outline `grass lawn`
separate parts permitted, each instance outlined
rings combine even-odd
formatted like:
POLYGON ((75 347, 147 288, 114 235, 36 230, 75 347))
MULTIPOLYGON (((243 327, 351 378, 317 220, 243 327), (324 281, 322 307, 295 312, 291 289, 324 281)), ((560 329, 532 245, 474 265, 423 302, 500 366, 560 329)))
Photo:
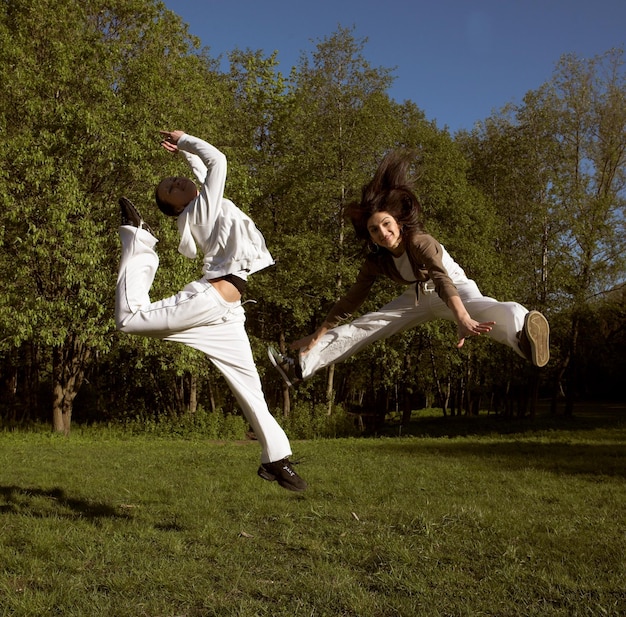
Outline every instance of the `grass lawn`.
POLYGON ((575 419, 560 426, 530 421, 514 424, 488 418, 415 421, 413 436, 293 442, 295 457, 305 458, 298 470, 311 486, 304 494, 291 493, 257 477, 259 444, 121 435, 98 429, 77 430, 69 439, 39 433, 0 433, 0 616, 177 617, 234 616, 308 617, 469 616, 626 616, 626 417, 575 419))

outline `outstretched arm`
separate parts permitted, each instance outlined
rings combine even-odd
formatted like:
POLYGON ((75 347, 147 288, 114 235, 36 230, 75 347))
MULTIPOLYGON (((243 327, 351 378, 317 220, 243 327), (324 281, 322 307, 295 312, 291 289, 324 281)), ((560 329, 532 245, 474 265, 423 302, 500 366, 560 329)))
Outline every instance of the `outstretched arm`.
POLYGON ((468 336, 475 335, 477 336, 483 333, 490 332, 495 322, 486 322, 480 323, 471 318, 459 296, 452 296, 448 301, 448 306, 453 313, 458 325, 458 339, 457 348, 461 348, 468 336))
POLYGON ((318 342, 331 328, 324 323, 313 333, 298 340, 291 343, 290 348, 295 351, 299 351, 302 355, 308 353, 318 342))
POLYGON ((179 149, 177 144, 179 139, 185 133, 179 129, 174 131, 159 131, 163 138, 161 145, 168 151, 173 153, 177 153, 179 149))
POLYGON ((203 140, 176 129, 176 131, 159 131, 164 138, 160 144, 170 152, 180 152, 185 156, 202 186, 200 190, 200 198, 192 216, 195 225, 213 226, 220 215, 227 172, 227 162, 226 157, 220 150, 203 140))
POLYGON ((207 178, 207 167, 199 156, 190 152, 186 151, 178 147, 178 140, 186 134, 182 131, 179 130, 175 131, 159 131, 164 138, 161 142, 162 147, 174 154, 180 152, 185 157, 198 181, 202 184, 204 184, 207 178))
POLYGON ((291 343, 290 348, 294 350, 300 350, 301 354, 305 354, 311 350, 327 332, 337 326, 342 321, 347 318, 362 305, 369 293, 377 277, 377 271, 367 259, 361 267, 355 282, 344 296, 335 303, 319 328, 313 333, 298 340, 291 343))

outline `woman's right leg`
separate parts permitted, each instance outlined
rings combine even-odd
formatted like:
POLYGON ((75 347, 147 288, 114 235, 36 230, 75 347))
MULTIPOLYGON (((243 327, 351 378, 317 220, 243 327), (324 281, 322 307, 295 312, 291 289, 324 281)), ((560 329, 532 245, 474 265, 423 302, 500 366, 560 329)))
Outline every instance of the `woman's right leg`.
POLYGON ((303 378, 308 379, 317 371, 331 364, 340 362, 355 354, 367 345, 379 340, 387 338, 407 328, 416 326, 433 318, 430 308, 424 304, 416 304, 415 286, 410 286, 404 293, 377 311, 368 313, 346 324, 338 326, 327 332, 308 353, 298 355, 303 378))
POLYGON ((126 225, 119 228, 119 233, 122 249, 116 289, 115 318, 118 329, 123 330, 140 307, 150 305, 149 291, 152 285, 159 263, 158 256, 154 249, 158 240, 146 230, 126 225))

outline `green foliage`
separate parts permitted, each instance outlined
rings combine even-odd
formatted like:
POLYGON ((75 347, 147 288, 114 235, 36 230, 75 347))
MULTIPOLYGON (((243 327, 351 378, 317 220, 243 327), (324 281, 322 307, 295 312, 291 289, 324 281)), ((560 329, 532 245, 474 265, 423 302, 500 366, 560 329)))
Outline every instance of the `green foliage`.
MULTIPOLYGON (((462 135, 459 141, 471 160, 470 175, 492 200, 501 223, 495 239, 502 254, 504 268, 510 272, 510 287, 518 301, 540 308, 554 316, 556 375, 555 391, 565 388, 568 414, 572 411, 575 397, 589 385, 579 383, 590 365, 581 347, 587 328, 596 329, 583 317, 592 311, 598 294, 606 294, 623 286, 626 272, 624 234, 626 175, 626 75, 623 64, 623 50, 612 50, 601 56, 583 60, 570 55, 561 59, 551 80, 536 91, 527 93, 521 106, 508 106, 501 114, 489 119, 471 135, 462 135)), ((623 320, 618 316, 615 326, 623 320)))
POLYGON ((346 413, 342 405, 334 405, 329 415, 328 406, 324 404, 313 404, 306 402, 298 402, 292 408, 289 416, 281 418, 281 424, 291 439, 312 439, 345 437, 357 435, 359 431, 355 418, 346 413))
MULTIPOLYGON (((0 266, 4 273, 0 301, 0 385, 3 389, 3 415, 12 422, 41 420, 43 406, 55 410, 55 428, 68 429, 74 403, 80 422, 121 419, 155 409, 174 420, 185 419, 197 392, 201 406, 235 416, 235 402, 206 358, 188 349, 115 333, 112 315, 119 248, 117 199, 122 193, 134 200, 159 238, 160 267, 151 294, 154 299, 169 296, 200 275, 200 263, 177 255, 178 236, 175 222, 160 215, 153 204, 154 185, 163 176, 190 173, 185 161, 158 148, 158 130, 179 128, 208 139, 226 153, 230 168, 225 193, 258 224, 277 263, 250 280, 247 324, 262 374, 267 342, 285 345, 316 329, 332 304, 352 284, 363 253, 343 215, 348 202, 357 198, 385 152, 398 146, 416 151, 415 176, 427 226, 486 294, 546 310, 553 325, 554 372, 542 372, 541 392, 558 392, 566 368, 571 382, 621 361, 618 345, 605 352, 589 338, 595 317, 614 338, 623 326, 623 313, 592 299, 624 282, 624 76, 620 49, 588 61, 565 56, 549 82, 472 131, 452 137, 429 120, 414 102, 395 103, 387 94, 393 79, 392 69, 371 66, 366 57, 366 41, 344 26, 324 38, 285 76, 279 70, 278 53, 232 50, 226 73, 176 15, 155 0, 21 0, 0 6, 0 128, 5 152, 0 164, 0 266), (594 358, 570 370, 583 352, 594 358)), ((469 395, 507 392, 531 377, 509 351, 478 343, 457 352, 450 323, 434 323, 378 343, 303 387, 289 410, 289 393, 267 375, 269 406, 282 408, 297 435, 342 433, 343 409, 370 407, 380 414, 434 402, 460 410, 470 408, 469 395), (322 423, 333 402, 336 410, 322 423)), ((400 292, 394 285, 381 280, 361 310, 377 309, 400 292)))
POLYGON ((162 437, 201 438, 227 440, 244 440, 249 427, 246 421, 241 415, 226 414, 220 409, 208 413, 203 407, 199 407, 195 412, 175 417, 167 416, 156 416, 149 414, 144 417, 138 415, 126 421, 123 425, 123 432, 132 435, 140 435, 147 434, 162 437))
POLYGON ((506 108, 501 115, 488 119, 472 136, 464 135, 459 139, 471 161, 471 177, 492 198, 501 222, 499 235, 496 240, 516 284, 517 296, 539 306, 548 305, 557 310, 587 302, 590 296, 609 289, 624 280, 624 190, 626 186, 626 160, 623 128, 626 123, 626 77, 622 63, 623 50, 614 50, 589 61, 566 55, 562 58, 551 80, 539 89, 526 95, 523 104, 506 108))
POLYGON ((207 58, 195 53, 196 45, 180 21, 159 3, 140 1, 117 2, 58 0, 39 0, 34 3, 13 3, 3 6, 0 22, 3 79, 8 85, 0 97, 0 124, 6 146, 0 169, 0 201, 2 208, 2 266, 10 266, 14 276, 7 280, 1 302, 0 322, 5 346, 17 346, 34 339, 45 348, 58 348, 61 365, 54 369, 54 385, 72 399, 80 385, 92 350, 103 352, 110 350, 115 276, 118 257, 116 230, 118 223, 117 197, 122 194, 151 196, 165 156, 158 149, 158 129, 176 120, 183 124, 200 115, 200 105, 181 84, 194 79, 207 84, 207 58), (175 107, 186 111, 173 113, 175 107))

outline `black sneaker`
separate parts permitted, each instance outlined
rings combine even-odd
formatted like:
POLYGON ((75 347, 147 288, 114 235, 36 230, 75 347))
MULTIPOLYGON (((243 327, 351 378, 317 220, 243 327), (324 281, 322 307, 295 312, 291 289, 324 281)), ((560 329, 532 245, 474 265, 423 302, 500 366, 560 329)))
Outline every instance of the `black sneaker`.
POLYGON ((549 342, 549 325, 547 319, 540 312, 532 310, 525 317, 523 330, 518 333, 519 341, 519 347, 529 361, 538 367, 544 367, 548 362, 550 357, 549 342))
POLYGON ((152 234, 152 230, 150 228, 145 222, 137 209, 130 200, 122 196, 119 201, 121 212, 121 226, 132 226, 145 229, 152 234))
POLYGON ((293 387, 302 381, 302 373, 298 361, 282 354, 272 346, 268 346, 267 350, 269 359, 273 365, 278 371, 288 386, 293 387))
POLYGON ((307 487, 307 483, 294 471, 292 462, 286 457, 282 460, 270 463, 265 463, 260 466, 258 470, 258 475, 262 478, 268 481, 277 481, 280 486, 288 490, 295 491, 304 491, 307 487))

